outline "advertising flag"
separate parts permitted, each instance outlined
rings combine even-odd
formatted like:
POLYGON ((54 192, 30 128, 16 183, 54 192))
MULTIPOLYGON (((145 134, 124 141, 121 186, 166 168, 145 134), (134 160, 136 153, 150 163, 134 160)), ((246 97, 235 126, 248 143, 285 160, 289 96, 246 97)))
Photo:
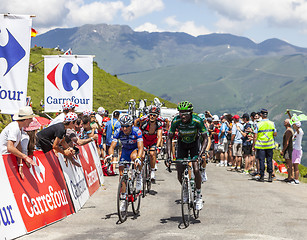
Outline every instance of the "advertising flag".
POLYGON ((27 93, 28 74, 30 50, 31 32, 32 20, 30 16, 24 15, 0 14, 0 91, 0 107, 1 113, 8 114, 13 114, 17 112, 19 108, 25 106, 27 93))
POLYGON ((77 111, 92 110, 93 94, 93 56, 85 55, 54 55, 50 56, 44 56, 45 68, 44 76, 45 102, 45 112, 59 112, 62 108, 63 103, 68 99, 78 105, 77 111))

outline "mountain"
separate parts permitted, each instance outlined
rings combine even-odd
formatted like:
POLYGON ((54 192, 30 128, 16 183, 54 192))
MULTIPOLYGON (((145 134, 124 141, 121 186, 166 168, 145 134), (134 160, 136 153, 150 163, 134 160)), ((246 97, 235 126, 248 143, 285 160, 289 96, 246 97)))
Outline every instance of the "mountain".
POLYGON ((247 38, 228 34, 211 34, 194 37, 186 33, 174 32, 135 32, 129 26, 121 25, 115 25, 100 24, 96 25, 86 25, 79 27, 62 29, 58 28, 37 36, 32 39, 32 47, 36 45, 48 48, 54 48, 58 46, 62 49, 72 48, 74 54, 87 54, 96 55, 95 60, 104 70, 113 74, 118 74, 138 72, 156 69, 162 67, 180 65, 194 63, 211 62, 225 60, 241 59, 265 56, 280 56, 294 54, 307 54, 307 49, 294 46, 278 39, 270 39, 258 44, 247 38))

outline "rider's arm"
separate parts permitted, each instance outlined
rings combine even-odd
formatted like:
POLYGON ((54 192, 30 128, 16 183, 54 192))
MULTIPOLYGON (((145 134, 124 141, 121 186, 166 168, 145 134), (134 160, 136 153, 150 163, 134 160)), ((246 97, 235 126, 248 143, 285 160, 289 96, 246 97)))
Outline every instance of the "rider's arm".
POLYGON ((174 138, 174 134, 173 133, 169 133, 168 135, 167 142, 167 146, 168 158, 171 158, 172 154, 172 139, 174 138))
POLYGON ((139 121, 140 123, 140 118, 136 118, 138 119, 135 119, 134 124, 134 126, 138 126, 139 121))
POLYGON ((137 144, 138 150, 137 157, 139 157, 139 158, 143 156, 144 147, 143 142, 144 141, 138 141, 137 144))
POLYGON ((162 147, 162 129, 158 129, 157 134, 157 147, 162 147))
POLYGON ((170 125, 170 121, 166 118, 165 117, 166 129, 168 132, 170 125))
POLYGON ((200 156, 204 153, 208 144, 208 137, 207 133, 203 133, 201 134, 203 141, 201 147, 201 149, 199 153, 200 156))

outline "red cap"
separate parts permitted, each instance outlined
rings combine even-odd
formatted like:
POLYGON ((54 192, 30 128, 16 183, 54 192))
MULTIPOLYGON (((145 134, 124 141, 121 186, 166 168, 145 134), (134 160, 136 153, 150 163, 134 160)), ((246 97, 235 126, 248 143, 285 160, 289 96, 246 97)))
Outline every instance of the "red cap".
POLYGON ((233 118, 236 119, 240 119, 239 115, 234 115, 233 118))

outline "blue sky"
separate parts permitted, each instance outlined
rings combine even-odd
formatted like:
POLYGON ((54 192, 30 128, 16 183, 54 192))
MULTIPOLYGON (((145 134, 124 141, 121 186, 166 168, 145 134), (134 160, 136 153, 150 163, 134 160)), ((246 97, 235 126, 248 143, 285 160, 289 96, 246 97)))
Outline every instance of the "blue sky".
POLYGON ((2 0, 0 8, 1 13, 30 14, 36 15, 33 21, 33 26, 39 33, 43 33, 51 29, 58 27, 62 28, 80 26, 86 24, 97 24, 102 23, 128 25, 136 31, 147 31, 151 32, 160 31, 185 32, 195 36, 213 33, 230 33, 236 35, 247 37, 258 43, 270 38, 278 38, 298 46, 307 47, 307 0, 115 0, 104 0, 104 1, 92 0, 2 0))

